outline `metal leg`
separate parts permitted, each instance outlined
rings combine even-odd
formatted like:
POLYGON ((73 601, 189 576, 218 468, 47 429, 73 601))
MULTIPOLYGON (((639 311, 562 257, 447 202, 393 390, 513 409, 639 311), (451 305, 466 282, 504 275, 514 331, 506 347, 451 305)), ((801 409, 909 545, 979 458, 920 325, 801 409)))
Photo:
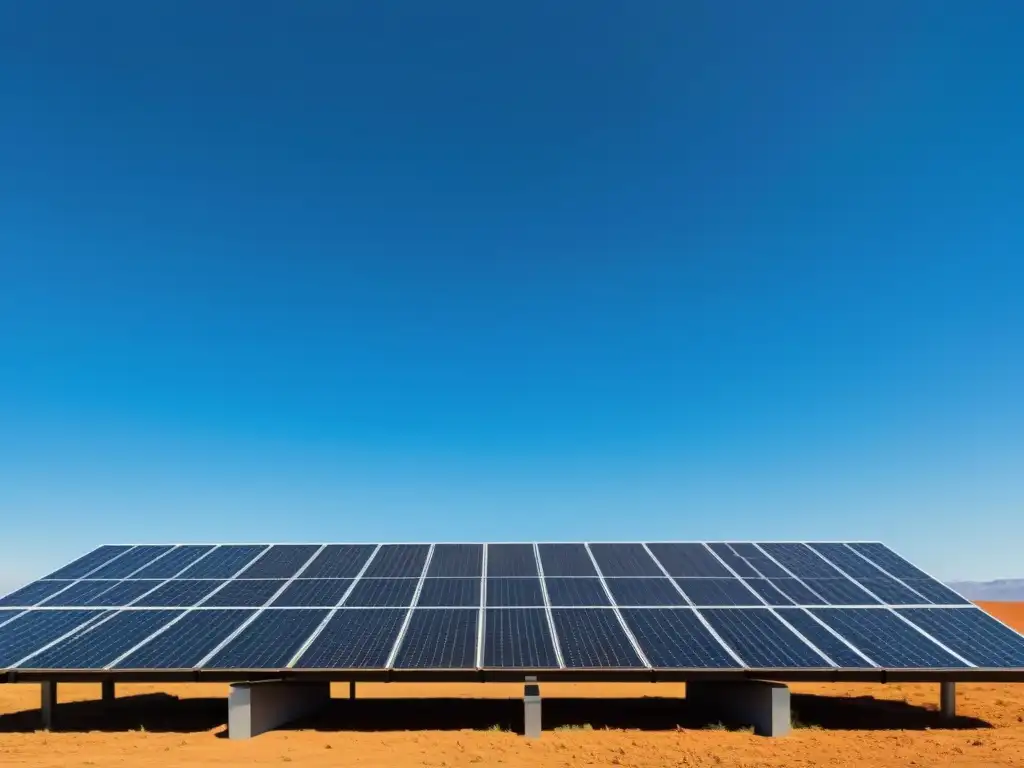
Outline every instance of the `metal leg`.
POLYGON ((349 700, 356 700, 356 681, 350 681, 349 686, 349 700))
POLYGON ((52 729, 54 724, 54 718, 57 701, 57 683, 52 681, 46 681, 41 684, 41 719, 43 729, 48 730, 52 729))
POLYGON ((942 682, 940 685, 940 710, 943 717, 952 718, 956 716, 956 691, 954 682, 942 682))
POLYGON ((541 735, 541 698, 539 690, 539 686, 536 682, 536 677, 526 677, 527 682, 524 688, 524 734, 525 738, 538 739, 541 735))
POLYGON ((102 700, 105 702, 111 702, 116 698, 115 688, 115 684, 113 680, 107 680, 102 682, 102 700))

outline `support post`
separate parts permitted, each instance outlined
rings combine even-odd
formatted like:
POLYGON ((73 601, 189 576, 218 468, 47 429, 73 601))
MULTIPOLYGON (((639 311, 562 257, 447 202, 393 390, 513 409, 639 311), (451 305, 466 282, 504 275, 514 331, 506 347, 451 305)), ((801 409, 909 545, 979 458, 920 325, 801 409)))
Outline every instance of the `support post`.
POLYGON ((54 727, 55 712, 57 701, 57 683, 54 681, 45 681, 41 683, 41 722, 43 730, 50 730, 54 727))
POLYGON ((942 682, 940 685, 940 710, 943 717, 948 718, 952 718, 956 716, 956 693, 955 682, 942 682))
POLYGON ((356 681, 349 681, 349 700, 356 700, 356 681))
POLYGON ((786 685, 772 682, 753 680, 749 681, 709 682, 686 682, 686 697, 691 707, 696 711, 705 711, 712 717, 740 725, 752 725, 758 735, 773 737, 785 736, 791 731, 791 714, 790 691, 786 685))
POLYGON ((330 682, 294 682, 268 681, 262 682, 235 684, 231 686, 228 703, 228 736, 232 739, 247 739, 320 710, 330 702, 330 682))
POLYGON ((106 680, 101 682, 102 690, 101 698, 103 702, 108 703, 113 702, 116 696, 115 689, 115 684, 113 680, 106 680))
POLYGON ((540 738, 542 729, 541 722, 541 698, 536 676, 526 677, 526 683, 524 687, 524 734, 526 738, 536 739, 540 738))

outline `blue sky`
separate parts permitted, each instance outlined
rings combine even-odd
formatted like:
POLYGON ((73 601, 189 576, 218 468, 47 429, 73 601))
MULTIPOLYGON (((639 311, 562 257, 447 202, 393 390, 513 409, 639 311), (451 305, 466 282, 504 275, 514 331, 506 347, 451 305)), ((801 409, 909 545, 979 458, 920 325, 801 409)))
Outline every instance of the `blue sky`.
POLYGON ((1024 215, 1022 3, 588 2, 149 3, 4 3, 0 14, 0 507, 6 542, 0 584, 24 581, 103 541, 719 539, 882 539, 942 578, 1022 577, 1018 551, 1024 532, 1024 215))

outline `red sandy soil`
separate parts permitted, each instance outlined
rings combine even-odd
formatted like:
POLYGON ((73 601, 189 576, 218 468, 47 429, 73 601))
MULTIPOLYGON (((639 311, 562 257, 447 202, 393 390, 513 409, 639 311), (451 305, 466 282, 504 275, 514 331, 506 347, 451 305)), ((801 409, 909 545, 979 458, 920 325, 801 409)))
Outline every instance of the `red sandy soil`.
MULTIPOLYGON (((682 766, 971 766, 1024 766, 1024 684, 958 684, 958 717, 950 723, 937 716, 937 684, 850 685, 802 684, 792 686, 798 727, 784 739, 765 739, 746 732, 718 730, 689 721, 677 698, 684 696, 684 685, 543 684, 545 732, 537 742, 500 729, 519 726, 522 715, 522 685, 362 684, 358 696, 373 701, 338 701, 330 713, 303 728, 270 732, 249 741, 230 741, 225 737, 226 685, 119 685, 117 703, 105 710, 99 700, 99 685, 61 685, 57 731, 38 731, 38 685, 0 685, 0 766, 133 766, 146 767, 299 765, 380 767, 498 765, 520 767, 632 766, 636 768, 678 768, 682 766)), ((1024 603, 988 603, 981 606, 1018 629, 1024 629, 1024 603)), ((347 685, 336 686, 334 697, 347 698, 347 685)))

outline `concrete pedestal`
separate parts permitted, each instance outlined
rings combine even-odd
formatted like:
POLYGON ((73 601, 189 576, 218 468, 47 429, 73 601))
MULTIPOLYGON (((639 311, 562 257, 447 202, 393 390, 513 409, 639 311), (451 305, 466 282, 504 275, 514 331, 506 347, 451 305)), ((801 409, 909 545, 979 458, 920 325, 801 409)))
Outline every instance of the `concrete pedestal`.
POLYGON ((956 694, 955 683, 951 682, 942 682, 940 685, 940 711, 943 717, 952 718, 956 716, 956 694))
POLYGON ((762 681, 739 681, 735 682, 687 682, 686 697, 694 711, 705 712, 712 718, 739 725, 752 725, 758 735, 776 737, 787 735, 791 729, 790 691, 785 684, 762 681))
POLYGON ((542 729, 541 720, 541 699, 538 685, 535 678, 528 678, 529 682, 524 686, 524 737, 535 739, 540 738, 542 729))
POLYGON ((49 730, 53 728, 55 716, 55 711, 57 703, 57 682, 46 681, 41 684, 41 725, 44 730, 49 730))
POLYGON ((291 682, 267 681, 263 682, 236 684, 231 686, 228 704, 228 736, 232 739, 247 739, 320 710, 330 702, 330 684, 326 682, 291 682))
POLYGON ((115 683, 111 680, 101 682, 102 690, 101 695, 102 701, 108 703, 114 701, 116 695, 115 692, 115 683))

